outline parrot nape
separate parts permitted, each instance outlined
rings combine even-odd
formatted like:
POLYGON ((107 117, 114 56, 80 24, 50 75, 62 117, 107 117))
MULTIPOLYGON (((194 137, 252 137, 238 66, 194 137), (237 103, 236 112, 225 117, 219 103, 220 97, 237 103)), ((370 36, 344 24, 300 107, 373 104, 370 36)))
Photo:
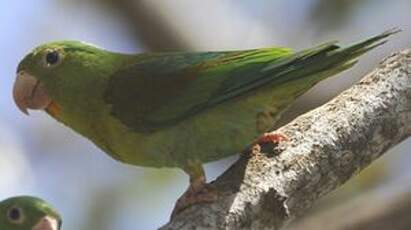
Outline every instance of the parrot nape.
POLYGON ((35 197, 27 196, 19 196, 15 197, 9 198, 0 202, 0 229, 3 230, 59 230, 61 227, 62 221, 60 216, 56 210, 43 200, 35 197))
MULTIPOLYGON (((196 194, 204 193, 207 187, 202 163, 217 160, 239 152, 248 143, 269 130, 279 118, 281 113, 298 97, 322 80, 350 68, 356 63, 359 56, 386 42, 385 38, 399 31, 394 29, 347 47, 340 47, 334 41, 301 51, 295 52, 287 48, 269 48, 233 51, 209 52, 178 52, 127 54, 113 52, 79 41, 61 41, 44 44, 34 49, 19 63, 13 91, 14 100, 21 111, 28 114, 28 109, 43 110, 56 119, 92 141, 105 152, 115 159, 128 164, 151 167, 180 167, 190 176, 190 186, 177 207, 196 202, 196 194)), ((256 141, 278 141, 286 139, 279 135, 266 135, 256 141)), ((213 200, 215 196, 210 195, 197 200, 213 200)))

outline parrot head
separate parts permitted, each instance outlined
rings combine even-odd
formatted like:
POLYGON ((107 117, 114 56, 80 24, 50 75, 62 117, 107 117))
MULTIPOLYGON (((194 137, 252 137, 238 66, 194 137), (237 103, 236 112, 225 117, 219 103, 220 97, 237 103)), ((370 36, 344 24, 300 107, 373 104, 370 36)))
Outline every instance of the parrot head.
POLYGON ((91 104, 94 97, 88 97, 83 94, 96 95, 92 92, 98 88, 99 84, 103 78, 112 72, 112 67, 116 62, 118 55, 98 48, 97 47, 83 42, 75 41, 62 41, 58 42, 52 42, 39 46, 25 56, 18 66, 17 70, 17 74, 13 90, 13 98, 18 107, 23 113, 28 114, 28 109, 37 110, 45 110, 58 118, 62 106, 67 111, 74 111, 91 104))
POLYGON ((61 228, 62 222, 60 215, 53 208, 48 205, 45 201, 35 197, 27 196, 21 196, 17 197, 10 198, 0 202, 0 229, 19 230, 58 230, 61 228))

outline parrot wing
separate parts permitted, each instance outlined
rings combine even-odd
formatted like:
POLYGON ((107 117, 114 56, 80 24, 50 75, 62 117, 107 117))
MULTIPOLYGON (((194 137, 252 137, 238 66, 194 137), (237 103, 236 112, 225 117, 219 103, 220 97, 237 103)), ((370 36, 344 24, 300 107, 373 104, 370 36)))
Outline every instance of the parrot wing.
POLYGON ((222 103, 232 100, 264 86, 277 85, 300 78, 316 75, 321 76, 320 80, 349 68, 356 63, 356 58, 371 49, 384 43, 383 39, 398 31, 392 30, 345 48, 341 48, 334 42, 327 43, 313 48, 294 53, 290 50, 285 48, 272 48, 241 51, 190 53, 159 53, 138 55, 134 63, 115 73, 110 79, 105 95, 105 102, 112 106, 112 115, 128 126, 139 132, 152 132, 175 124, 197 114, 222 103))

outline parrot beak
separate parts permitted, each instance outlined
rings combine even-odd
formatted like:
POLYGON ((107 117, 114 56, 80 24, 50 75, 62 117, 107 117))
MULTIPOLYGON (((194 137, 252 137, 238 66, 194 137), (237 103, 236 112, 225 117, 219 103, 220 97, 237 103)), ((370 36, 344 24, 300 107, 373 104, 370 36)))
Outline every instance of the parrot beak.
POLYGON ((58 221, 53 217, 49 216, 45 216, 31 229, 34 230, 60 230, 60 226, 61 227, 58 221))
POLYGON ((16 80, 14 84, 13 93, 13 97, 16 104, 19 109, 28 116, 28 109, 40 110, 44 109, 51 103, 51 99, 48 96, 45 88, 44 88, 43 84, 38 81, 35 77, 22 70, 17 73, 16 80))

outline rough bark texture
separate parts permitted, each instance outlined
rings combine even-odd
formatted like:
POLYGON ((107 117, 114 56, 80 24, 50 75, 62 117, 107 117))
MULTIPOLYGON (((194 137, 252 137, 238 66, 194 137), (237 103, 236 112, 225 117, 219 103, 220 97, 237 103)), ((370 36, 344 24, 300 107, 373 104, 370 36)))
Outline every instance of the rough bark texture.
POLYGON ((411 192, 406 192, 390 191, 389 195, 384 192, 380 191, 364 194, 348 202, 332 208, 328 210, 321 211, 312 216, 307 217, 297 221, 286 228, 286 230, 315 230, 319 229, 336 230, 407 230, 411 229, 411 221, 410 217, 411 209, 411 192))
POLYGON ((286 135, 289 139, 278 146, 266 145, 261 147, 261 151, 256 151, 252 154, 246 154, 213 183, 220 193, 220 197, 216 202, 195 205, 183 211, 161 229, 280 229, 295 217, 304 213, 318 199, 341 185, 380 156, 386 151, 411 135, 411 50, 407 50, 392 55, 382 62, 379 67, 365 77, 361 81, 326 104, 297 118, 275 132, 286 135))

